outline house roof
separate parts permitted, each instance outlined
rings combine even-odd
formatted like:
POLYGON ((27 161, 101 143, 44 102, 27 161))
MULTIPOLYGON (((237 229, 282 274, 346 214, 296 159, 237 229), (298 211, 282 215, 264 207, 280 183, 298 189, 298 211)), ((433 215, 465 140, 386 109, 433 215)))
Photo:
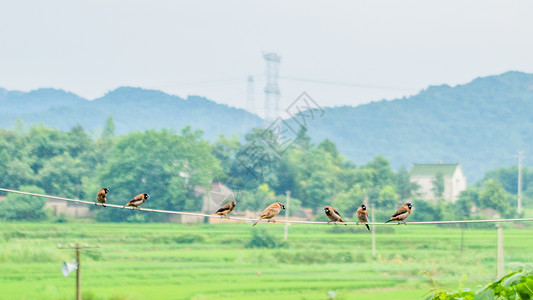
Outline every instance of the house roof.
POLYGON ((458 167, 460 166, 458 162, 454 164, 413 164, 413 167, 410 173, 411 177, 425 177, 429 176, 434 177, 438 172, 442 173, 444 177, 452 177, 458 167))

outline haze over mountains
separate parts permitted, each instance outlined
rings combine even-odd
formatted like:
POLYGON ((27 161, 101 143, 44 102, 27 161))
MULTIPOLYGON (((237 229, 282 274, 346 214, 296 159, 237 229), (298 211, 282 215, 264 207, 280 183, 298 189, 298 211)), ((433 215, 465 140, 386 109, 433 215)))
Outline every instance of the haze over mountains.
POLYGON ((213 141, 221 133, 244 135, 248 128, 261 126, 262 122, 261 118, 244 110, 217 103, 199 96, 190 96, 186 99, 164 93, 160 91, 129 87, 120 87, 99 98, 89 101, 74 94, 60 90, 52 89, 40 89, 25 93, 0 89, 0 128, 12 128, 17 118, 22 120, 27 124, 41 123, 62 130, 69 130, 77 124, 82 125, 87 132, 97 131, 103 127, 107 118, 112 115, 115 122, 117 135, 125 134, 132 131, 159 128, 174 128, 179 130, 188 125, 195 129, 200 129, 204 131, 204 137, 213 141))
MULTIPOLYGON (((308 132, 315 144, 327 138, 337 144, 339 151, 359 164, 365 163, 377 154, 381 154, 390 160, 393 167, 405 166, 409 168, 415 162, 460 162, 471 183, 482 177, 485 171, 501 166, 508 166, 516 164, 517 151, 522 150, 526 155, 525 165, 529 165, 528 154, 533 156, 533 75, 519 72, 508 72, 500 75, 478 78, 467 84, 451 87, 447 85, 432 86, 409 98, 375 102, 355 107, 347 106, 326 108, 323 116, 308 120, 308 132)), ((13 128, 16 118, 22 119, 26 124, 40 123, 66 131, 79 123, 88 131, 97 131, 102 128, 108 116, 114 117, 118 134, 150 128, 181 128, 187 125, 204 131, 204 136, 212 141, 221 133, 228 135, 235 133, 242 137, 250 128, 262 126, 263 122, 259 117, 243 110, 216 103, 202 97, 192 96, 185 99, 158 91, 123 87, 110 92, 103 97, 90 101, 68 92, 52 89, 40 89, 26 93, 0 89, 0 128, 13 128)), ((319 104, 327 99, 315 99, 319 104)))

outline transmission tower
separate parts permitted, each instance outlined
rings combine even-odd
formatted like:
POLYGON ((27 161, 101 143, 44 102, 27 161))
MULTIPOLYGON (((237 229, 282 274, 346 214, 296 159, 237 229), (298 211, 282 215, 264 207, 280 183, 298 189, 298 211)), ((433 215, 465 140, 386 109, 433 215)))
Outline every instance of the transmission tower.
POLYGON ((273 120, 278 117, 279 109, 280 90, 278 84, 279 68, 281 57, 275 53, 263 53, 263 56, 266 62, 266 75, 267 83, 265 89, 265 119, 269 121, 273 120))

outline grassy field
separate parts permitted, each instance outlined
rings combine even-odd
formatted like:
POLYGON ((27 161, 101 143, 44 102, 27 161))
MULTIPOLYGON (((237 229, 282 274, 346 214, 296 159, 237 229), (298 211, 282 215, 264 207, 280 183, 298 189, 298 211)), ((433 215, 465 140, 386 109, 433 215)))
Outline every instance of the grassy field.
MULTIPOLYGON (((253 231, 264 230, 270 235, 282 240, 283 224, 263 224, 253 227, 249 224, 188 225, 168 224, 39 223, 2 223, 0 228, 0 299, 72 299, 75 292, 75 272, 65 278, 61 273, 61 262, 74 259, 74 251, 57 249, 57 243, 83 242, 93 245, 100 243, 100 248, 82 252, 82 283, 84 299, 329 299, 328 292, 334 291, 337 299, 420 299, 432 286, 429 279, 419 272, 429 272, 440 285, 456 289, 462 276, 466 278, 462 285, 475 289, 496 277, 496 229, 465 229, 463 250, 461 254, 461 230, 457 228, 407 225, 379 227, 377 231, 377 257, 371 257, 371 235, 360 227, 301 225, 290 225, 289 241, 285 247, 274 249, 244 248, 245 244, 251 239, 253 231)), ((504 250, 506 262, 533 262, 533 230, 529 228, 516 228, 508 225, 504 230, 504 250)))

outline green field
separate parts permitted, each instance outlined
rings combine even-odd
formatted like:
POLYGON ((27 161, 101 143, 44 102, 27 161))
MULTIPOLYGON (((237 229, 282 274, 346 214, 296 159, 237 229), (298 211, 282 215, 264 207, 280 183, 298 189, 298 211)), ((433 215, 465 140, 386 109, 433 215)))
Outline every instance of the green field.
MULTIPOLYGON (((270 249, 244 248, 254 231, 264 229, 271 235, 282 240, 284 226, 279 224, 260 224, 255 227, 247 224, 189 225, 167 224, 52 223, 2 223, 0 231, 0 299, 73 299, 75 292, 75 272, 66 278, 60 273, 61 263, 74 258, 74 251, 57 249, 57 243, 67 244, 73 242, 100 244, 100 248, 82 252, 82 283, 84 299, 329 299, 328 291, 334 291, 339 299, 420 299, 432 286, 430 280, 420 272, 429 272, 440 285, 456 289, 462 276, 466 278, 463 285, 476 290, 483 284, 496 279, 496 229, 465 229, 463 250, 461 254, 461 230, 457 228, 407 225, 379 227, 377 231, 377 257, 373 259, 371 249, 371 235, 360 227, 312 225, 291 225, 288 243, 284 248, 270 249)), ((516 228, 508 224, 504 231, 505 262, 533 262, 533 231, 529 228, 516 228)))

